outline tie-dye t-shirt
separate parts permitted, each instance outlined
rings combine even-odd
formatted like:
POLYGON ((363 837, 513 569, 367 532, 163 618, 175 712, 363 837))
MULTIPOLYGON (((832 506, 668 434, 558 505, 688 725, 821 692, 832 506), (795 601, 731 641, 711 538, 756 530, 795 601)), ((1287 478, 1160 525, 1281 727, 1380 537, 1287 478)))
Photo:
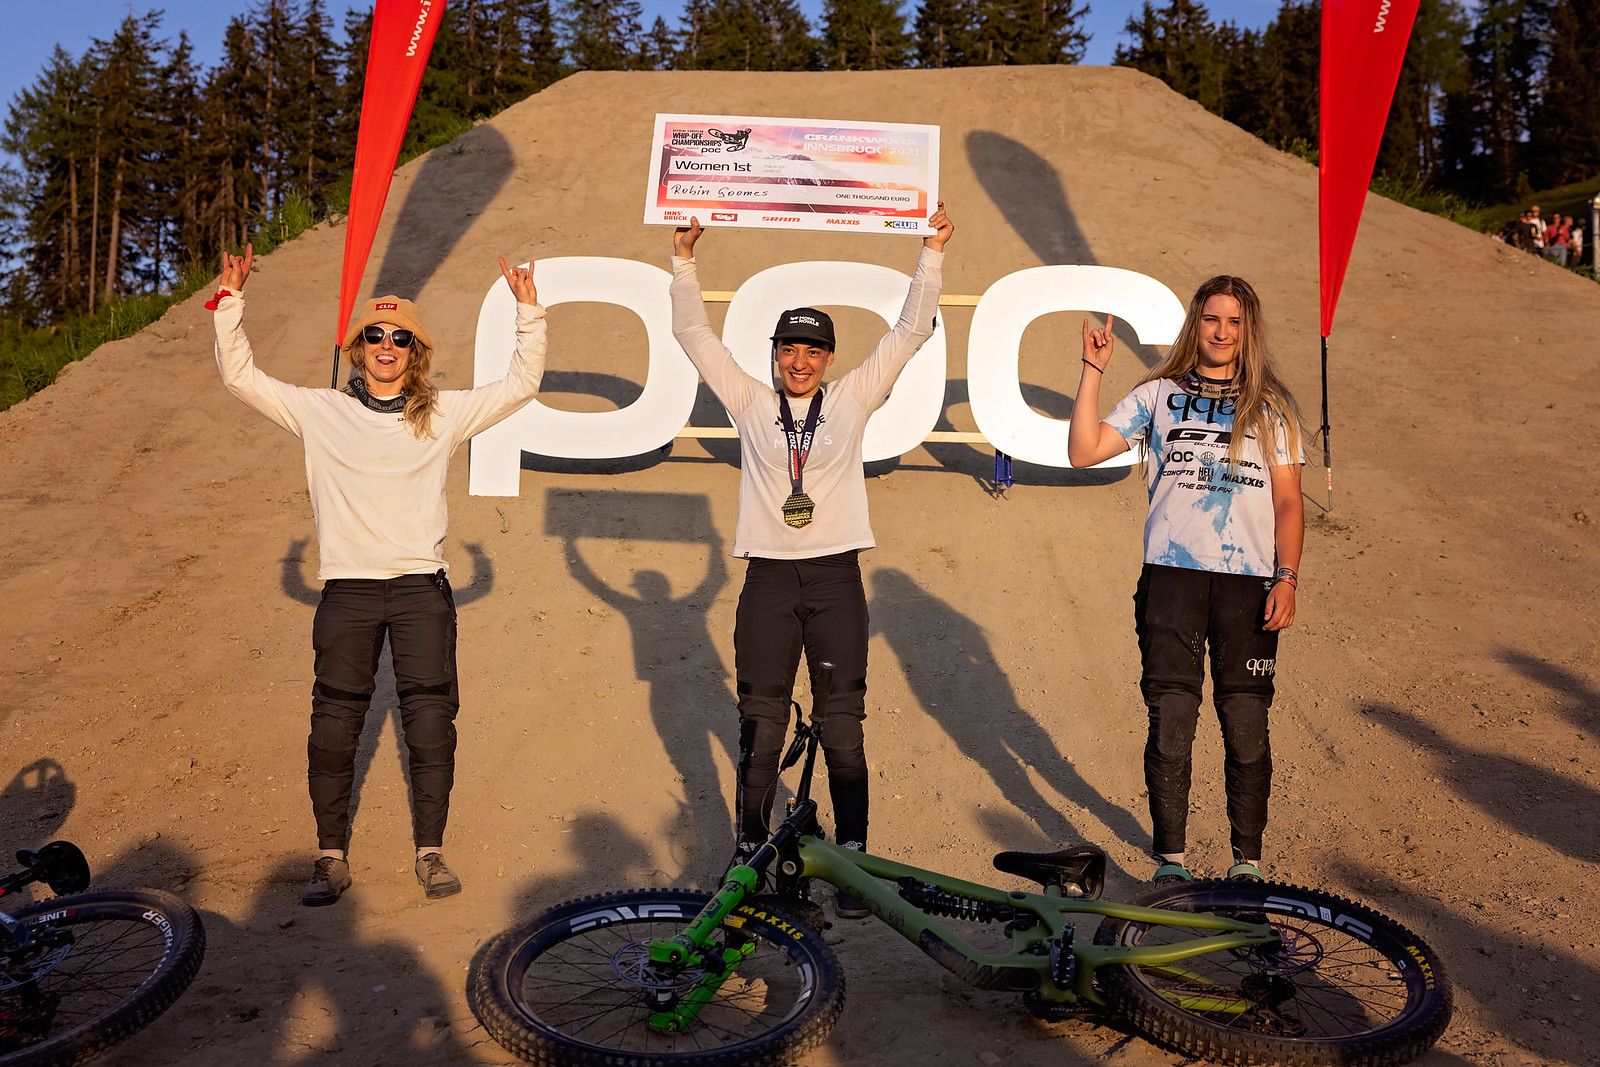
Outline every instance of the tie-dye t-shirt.
MULTIPOLYGON (((1275 567, 1275 521, 1268 465, 1255 438, 1247 441, 1237 471, 1227 461, 1234 418, 1234 401, 1230 398, 1210 398, 1187 393, 1172 379, 1159 379, 1137 386, 1104 420, 1133 447, 1147 440, 1149 511, 1143 534, 1146 563, 1224 573, 1270 577, 1275 567)), ((1281 423, 1271 467, 1305 462, 1298 446, 1291 455, 1281 423)))

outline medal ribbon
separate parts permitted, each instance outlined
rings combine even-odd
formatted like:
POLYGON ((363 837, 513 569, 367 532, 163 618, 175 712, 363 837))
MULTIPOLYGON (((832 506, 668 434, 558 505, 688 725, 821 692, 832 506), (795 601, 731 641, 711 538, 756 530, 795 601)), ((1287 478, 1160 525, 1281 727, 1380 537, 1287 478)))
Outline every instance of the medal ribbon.
POLYGON ((786 395, 779 390, 780 417, 787 441, 792 489, 793 494, 801 494, 803 469, 810 450, 823 403, 824 389, 819 386, 802 428, 798 432, 786 395))

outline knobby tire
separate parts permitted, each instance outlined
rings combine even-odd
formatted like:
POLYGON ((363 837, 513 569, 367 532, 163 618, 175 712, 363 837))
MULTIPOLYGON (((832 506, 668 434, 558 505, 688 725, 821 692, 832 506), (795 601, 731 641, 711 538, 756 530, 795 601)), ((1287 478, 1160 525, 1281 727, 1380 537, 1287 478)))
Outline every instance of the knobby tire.
MULTIPOLYGON (((1439 959, 1423 941, 1399 923, 1367 907, 1329 893, 1281 884, 1210 880, 1154 888, 1135 902, 1145 906, 1210 913, 1271 924, 1281 933, 1280 947, 1221 950, 1166 966, 1107 965, 1098 972, 1106 996, 1135 1029, 1162 1046, 1185 1054, 1227 1064, 1353 1065, 1387 1067, 1412 1061, 1435 1043, 1448 1025, 1452 1008, 1451 987, 1439 959)), ((1216 932, 1106 918, 1096 933, 1095 944, 1120 946, 1167 945, 1216 932)))
POLYGON ((561 904, 521 927, 499 935, 474 961, 468 979, 469 1003, 488 1033, 507 1050, 531 1063, 573 1067, 731 1067, 787 1064, 821 1043, 834 1026, 844 1004, 844 978, 835 955, 818 934, 792 917, 749 901, 729 917, 713 939, 715 947, 753 937, 757 946, 686 1030, 672 1035, 648 1028, 645 986, 658 980, 652 972, 640 973, 641 954, 653 938, 669 938, 683 931, 709 899, 707 894, 683 890, 651 889, 591 895, 561 904))
POLYGON ((48 1031, 30 1036, 19 1047, 16 1033, 0 1035, 0 1067, 57 1067, 85 1062, 144 1028, 176 1001, 197 974, 204 955, 205 933, 199 917, 188 904, 168 893, 148 890, 104 890, 45 900, 21 908, 12 916, 27 923, 33 932, 62 928, 72 934, 72 943, 50 971, 22 988, 0 988, 0 1026, 12 1026, 23 1012, 37 1013, 38 997, 60 998, 47 1015, 48 1031))

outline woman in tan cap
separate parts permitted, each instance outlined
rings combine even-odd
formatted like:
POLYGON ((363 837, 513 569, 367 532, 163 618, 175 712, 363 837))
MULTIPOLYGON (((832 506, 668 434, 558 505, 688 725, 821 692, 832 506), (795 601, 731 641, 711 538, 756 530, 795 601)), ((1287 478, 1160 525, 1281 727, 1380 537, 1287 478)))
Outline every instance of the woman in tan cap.
POLYGON ((516 411, 538 393, 546 352, 545 309, 538 305, 531 267, 499 267, 517 299, 517 351, 505 378, 472 390, 438 390, 429 380, 433 344, 412 301, 389 295, 366 302, 344 339, 343 353, 357 372, 343 390, 296 387, 258 370, 243 328, 243 287, 253 264, 252 248, 241 257, 223 253, 221 286, 207 307, 215 311, 216 357, 227 390, 302 440, 320 555, 319 577, 325 584, 313 626, 315 665, 307 775, 321 850, 301 901, 310 906, 333 904, 351 882, 346 850, 356 750, 386 634, 390 644, 408 753, 417 877, 429 898, 459 893, 462 883, 445 863, 441 850, 453 777, 458 695, 455 659, 456 615, 442 551, 448 521, 444 488, 449 458, 463 442, 516 411))

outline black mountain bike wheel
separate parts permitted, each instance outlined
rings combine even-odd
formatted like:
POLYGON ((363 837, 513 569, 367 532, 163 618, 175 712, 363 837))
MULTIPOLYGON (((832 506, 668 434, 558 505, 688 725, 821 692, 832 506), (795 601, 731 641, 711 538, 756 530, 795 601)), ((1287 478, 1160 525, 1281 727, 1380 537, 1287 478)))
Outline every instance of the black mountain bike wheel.
MULTIPOLYGON (((1106 995, 1138 1031, 1167 1048, 1221 1063, 1277 1062, 1300 1065, 1366 1065, 1380 1067, 1410 1062, 1437 1041, 1450 1021, 1452 997, 1444 969, 1432 950, 1404 926, 1371 909, 1332 894, 1288 885, 1212 880, 1161 887, 1141 896, 1137 904, 1272 923, 1282 942, 1273 948, 1222 950, 1164 966, 1111 965, 1098 971, 1106 995)), ((1168 945, 1215 932, 1106 918, 1095 935, 1096 944, 1128 946, 1168 945)))
POLYGON ((478 1019, 501 1045, 524 1060, 540 1064, 621 1067, 772 1065, 787 1063, 820 1043, 835 1024, 844 1002, 844 979, 836 958, 818 934, 788 916, 746 902, 730 916, 712 942, 718 948, 753 940, 756 946, 687 1029, 679 1034, 661 1033, 648 1028, 647 992, 668 985, 683 992, 704 973, 654 976, 647 967, 649 941, 680 934, 710 898, 702 893, 661 888, 593 895, 564 903, 525 925, 501 935, 474 961, 469 978, 469 1001, 478 1019))
POLYGON ((142 890, 111 890, 86 893, 42 901, 20 909, 13 917, 25 922, 37 945, 30 954, 0 952, 0 1066, 13 1067, 82 1063, 140 1030, 171 1006, 199 971, 206 936, 198 916, 187 904, 167 893, 142 890))

